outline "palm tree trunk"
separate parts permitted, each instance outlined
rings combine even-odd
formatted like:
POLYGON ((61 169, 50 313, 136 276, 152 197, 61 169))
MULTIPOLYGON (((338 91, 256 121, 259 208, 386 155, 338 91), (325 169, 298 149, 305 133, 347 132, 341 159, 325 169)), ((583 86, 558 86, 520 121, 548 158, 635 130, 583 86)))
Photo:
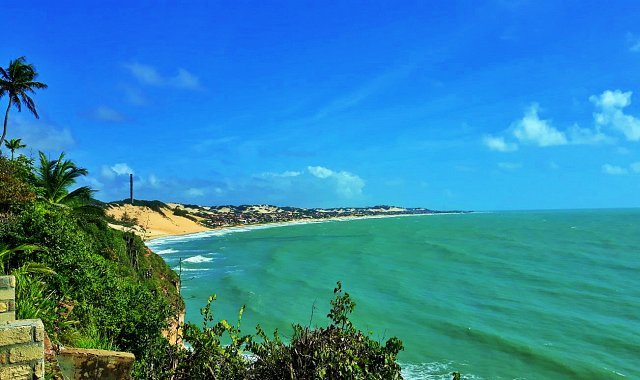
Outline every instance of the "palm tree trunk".
POLYGON ((12 102, 11 103, 11 99, 9 96, 9 100, 5 115, 4 122, 3 132, 1 137, 0 138, 0 156, 2 155, 1 148, 6 136, 7 130, 8 118, 10 109, 12 102))

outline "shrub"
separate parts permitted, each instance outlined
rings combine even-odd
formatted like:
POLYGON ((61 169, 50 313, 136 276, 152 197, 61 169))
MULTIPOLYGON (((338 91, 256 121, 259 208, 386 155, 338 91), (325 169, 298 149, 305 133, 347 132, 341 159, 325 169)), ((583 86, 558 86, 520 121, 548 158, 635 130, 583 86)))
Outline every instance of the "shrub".
POLYGON ((31 283, 22 297, 29 298, 22 300, 25 313, 30 302, 49 305, 55 303, 55 312, 51 311, 44 318, 48 332, 53 340, 71 344, 78 341, 77 334, 84 334, 91 341, 91 331, 99 331, 102 340, 120 348, 141 356, 149 343, 155 341, 169 320, 183 306, 177 299, 175 287, 175 275, 162 260, 146 250, 139 238, 135 237, 126 242, 123 233, 108 228, 104 222, 93 225, 79 222, 70 210, 37 202, 22 206, 8 223, 0 223, 0 240, 12 246, 27 243, 36 243, 45 249, 30 254, 28 260, 48 265, 57 275, 48 277, 45 284, 31 283), (139 262, 137 268, 132 265, 132 254, 139 262), (78 324, 68 324, 75 320, 78 324))
POLYGON ((263 341, 259 343, 250 342, 249 349, 256 357, 252 365, 252 379, 280 379, 284 378, 307 379, 401 379, 400 368, 396 361, 397 355, 403 348, 402 342, 394 336, 383 345, 357 330, 349 319, 349 314, 355 309, 355 303, 347 292, 342 294, 341 282, 337 286, 334 290, 335 297, 331 302, 331 309, 328 315, 331 321, 330 326, 313 329, 299 325, 293 325, 294 333, 289 345, 284 344, 276 332, 273 340, 267 338, 262 330, 258 328, 258 335, 263 341))
POLYGON ((10 205, 29 202, 35 200, 35 194, 32 189, 25 180, 26 175, 20 161, 10 161, 0 156, 0 212, 6 212, 10 205))
MULTIPOLYGON (((331 302, 331 309, 328 316, 332 322, 327 326, 314 329, 296 324, 293 328, 293 335, 289 344, 283 341, 276 330, 270 339, 260 326, 256 326, 256 336, 242 335, 240 324, 244 308, 240 309, 237 325, 233 325, 224 319, 215 324, 211 306, 216 297, 212 296, 201 312, 205 321, 201 328, 191 323, 184 324, 184 338, 190 347, 184 350, 164 351, 163 357, 176 364, 175 370, 137 372, 138 378, 145 378, 200 379, 335 379, 401 379, 400 366, 396 363, 397 354, 403 349, 402 342, 395 337, 382 344, 372 339, 355 328, 348 318, 356 305, 348 293, 342 293, 341 282, 337 286, 334 290, 335 297, 331 302)), ((168 363, 156 367, 171 368, 168 363)))

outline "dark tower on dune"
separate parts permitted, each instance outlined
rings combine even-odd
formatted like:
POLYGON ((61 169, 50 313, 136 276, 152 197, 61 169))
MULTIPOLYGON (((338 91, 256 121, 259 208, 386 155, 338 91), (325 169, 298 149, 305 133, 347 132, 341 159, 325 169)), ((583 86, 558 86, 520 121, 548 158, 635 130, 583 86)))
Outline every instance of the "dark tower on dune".
POLYGON ((133 187, 133 174, 130 174, 130 202, 133 206, 134 202, 133 187))

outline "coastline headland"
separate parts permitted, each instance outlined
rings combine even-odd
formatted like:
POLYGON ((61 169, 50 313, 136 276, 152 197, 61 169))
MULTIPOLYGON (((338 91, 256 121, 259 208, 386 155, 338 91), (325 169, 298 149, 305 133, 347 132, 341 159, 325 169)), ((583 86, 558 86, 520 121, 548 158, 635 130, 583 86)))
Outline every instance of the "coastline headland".
POLYGON ((423 208, 410 208, 382 205, 370 207, 318 208, 281 207, 270 205, 246 205, 202 206, 190 204, 166 203, 159 201, 136 200, 133 205, 126 201, 119 201, 106 204, 107 215, 113 228, 135 232, 145 240, 150 240, 163 237, 199 233, 230 228, 305 223, 327 221, 414 215, 425 215, 459 213, 465 213, 469 211, 442 211, 423 208))

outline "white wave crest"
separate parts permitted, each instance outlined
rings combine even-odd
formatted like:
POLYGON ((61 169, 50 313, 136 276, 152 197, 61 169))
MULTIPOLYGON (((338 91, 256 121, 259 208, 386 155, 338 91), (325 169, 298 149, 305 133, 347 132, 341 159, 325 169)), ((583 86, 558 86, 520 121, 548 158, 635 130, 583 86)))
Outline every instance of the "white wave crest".
POLYGON ((213 261, 214 259, 210 257, 206 257, 201 255, 196 255, 183 260, 183 262, 188 263, 204 263, 213 261))
POLYGON ((170 249, 164 249, 155 251, 155 253, 159 255, 168 254, 179 252, 178 250, 172 249, 168 248, 170 249))
MULTIPOLYGON (((400 363, 402 370, 402 375, 404 379, 411 380, 450 380, 452 377, 451 373, 455 370, 460 371, 460 369, 455 369, 456 365, 452 363, 431 362, 429 363, 420 363, 416 364, 400 363)), ((462 376, 463 379, 482 379, 474 375, 463 373, 462 376)))

